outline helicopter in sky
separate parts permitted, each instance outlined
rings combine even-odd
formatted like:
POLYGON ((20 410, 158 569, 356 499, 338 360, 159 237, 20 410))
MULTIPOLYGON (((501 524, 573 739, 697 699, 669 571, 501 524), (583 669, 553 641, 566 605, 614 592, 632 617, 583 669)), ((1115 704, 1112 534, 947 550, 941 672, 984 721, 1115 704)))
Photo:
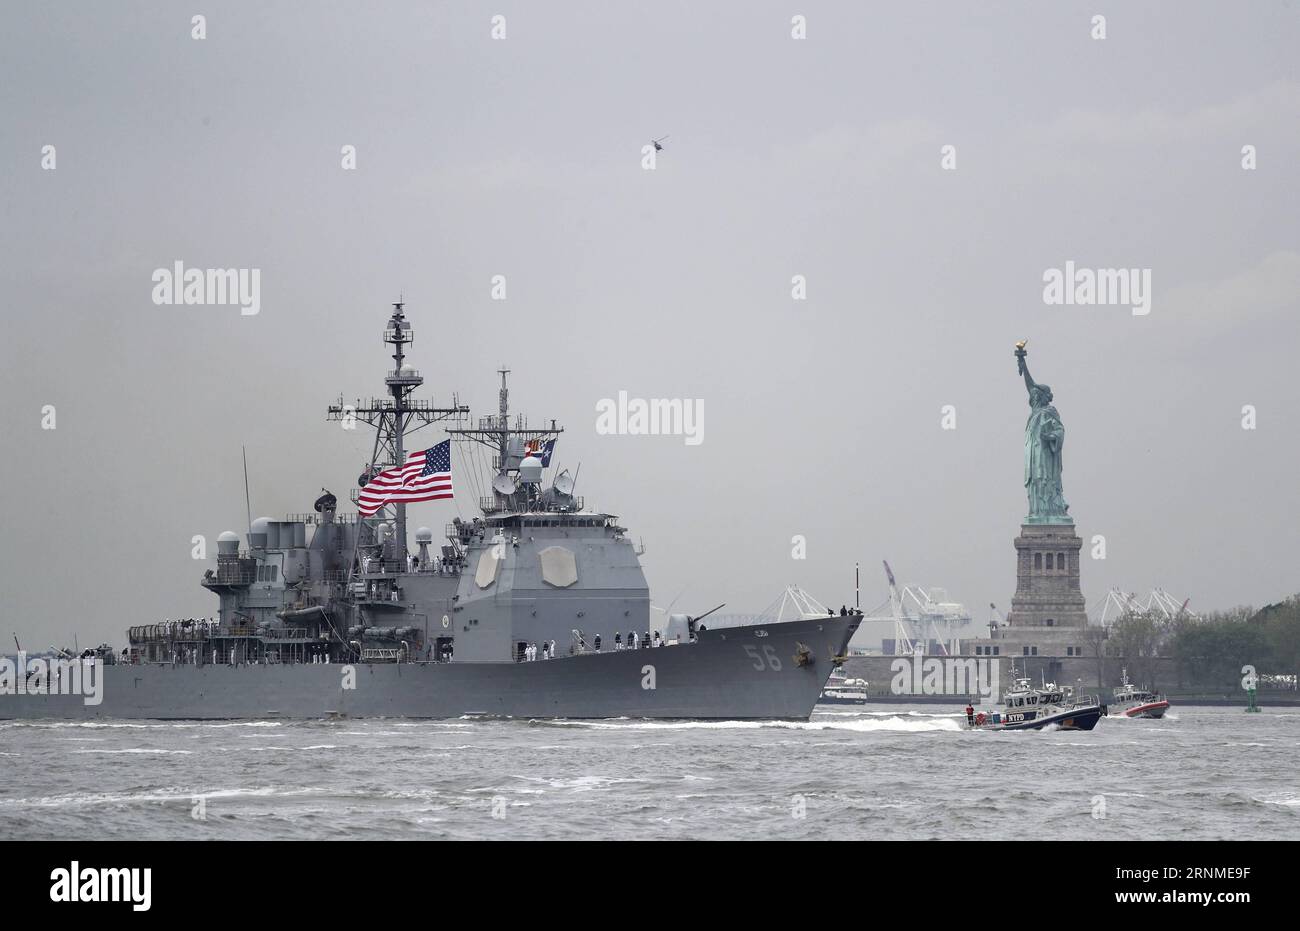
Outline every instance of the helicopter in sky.
POLYGON ((657 139, 651 139, 655 152, 663 151, 664 147, 661 143, 669 138, 669 134, 657 139))

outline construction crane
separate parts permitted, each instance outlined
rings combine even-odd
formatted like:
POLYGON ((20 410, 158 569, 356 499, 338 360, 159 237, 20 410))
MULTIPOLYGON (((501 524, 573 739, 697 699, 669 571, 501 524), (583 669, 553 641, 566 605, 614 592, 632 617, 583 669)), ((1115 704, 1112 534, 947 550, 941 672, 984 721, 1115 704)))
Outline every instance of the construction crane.
POLYGON ((948 602, 946 590, 936 588, 926 589, 910 586, 899 588, 888 562, 882 560, 889 584, 890 617, 895 625, 895 655, 910 655, 919 647, 924 651, 930 641, 937 643, 940 655, 952 655, 954 650, 949 641, 958 639, 952 635, 954 626, 960 627, 971 620, 962 605, 948 602))
POLYGON ((1100 623, 1105 626, 1126 615, 1151 615, 1168 622, 1174 622, 1186 616, 1195 619, 1198 615, 1189 611, 1190 597, 1180 602, 1164 589, 1158 587, 1151 589, 1144 603, 1135 593, 1127 593, 1118 588, 1111 588, 1102 604, 1100 623))
POLYGON ((895 626, 895 655, 911 655, 915 649, 915 645, 905 618, 902 606, 902 600, 898 590, 896 580, 887 560, 882 560, 888 582, 890 610, 895 626))

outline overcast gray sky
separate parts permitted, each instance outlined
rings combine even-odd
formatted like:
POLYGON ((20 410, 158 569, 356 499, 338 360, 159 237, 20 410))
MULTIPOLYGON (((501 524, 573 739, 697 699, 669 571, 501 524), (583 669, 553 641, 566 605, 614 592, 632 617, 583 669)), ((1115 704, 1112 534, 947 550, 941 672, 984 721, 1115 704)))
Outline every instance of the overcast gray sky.
MULTIPOLYGON (((498 366, 509 363, 517 408, 567 425, 556 454, 563 465, 582 463, 579 493, 644 539, 653 600, 758 611, 791 582, 834 604, 851 599, 853 563, 862 562, 867 607, 884 599, 883 557, 905 583, 945 586, 984 620, 990 600, 1005 610, 1015 585, 1013 540, 1026 509, 1020 462, 1027 405, 1011 344, 1028 336, 1033 375, 1052 386, 1066 429, 1064 488, 1083 538, 1106 535, 1107 559, 1083 561, 1085 595, 1162 586, 1200 610, 1276 600, 1298 590, 1300 243, 1296 185, 1300 153, 1300 3, 742 3, 5 3, 0 42, 0 271, 3 287, 3 614, 26 644, 123 638, 126 625, 216 612, 190 555, 192 535, 246 529, 240 444, 247 444, 254 515, 306 511, 323 485, 345 496, 369 450, 368 441, 323 420, 330 400, 380 392, 387 357, 379 340, 391 299, 404 292, 430 397, 494 409, 498 366), (705 440, 597 435, 595 403, 622 390, 635 397, 703 398, 705 440), (260 268, 262 310, 153 304, 151 273, 180 260, 190 267, 260 268), (1091 268, 1151 268, 1151 314, 1114 306, 1045 306, 1042 273, 1070 260, 1091 268), (641 169, 641 145, 671 133, 654 172, 641 169), (494 274, 507 276, 507 301, 490 300, 494 274), (192 14, 207 15, 207 39, 191 39, 192 14), (791 300, 794 274, 807 276, 807 301, 791 300), (356 146, 357 170, 341 169, 341 146, 356 146), (807 560, 791 559, 793 535, 807 536, 807 560), (807 39, 791 39, 793 15, 807 16, 807 39), (1242 146, 1256 146, 1258 169, 1242 170, 1242 146), (957 429, 941 430, 942 406, 956 406, 957 429), (507 39, 492 40, 490 18, 505 15, 507 39), (942 146, 956 146, 957 169, 940 168, 942 146), (1256 406, 1257 430, 1242 430, 1242 406, 1256 406), (1105 40, 1090 37, 1095 13, 1107 15, 1105 40), (44 145, 56 146, 56 169, 41 168, 44 145), (58 427, 40 429, 49 403, 58 427)), ((473 511, 464 480, 460 500, 412 506, 412 528, 473 511)))

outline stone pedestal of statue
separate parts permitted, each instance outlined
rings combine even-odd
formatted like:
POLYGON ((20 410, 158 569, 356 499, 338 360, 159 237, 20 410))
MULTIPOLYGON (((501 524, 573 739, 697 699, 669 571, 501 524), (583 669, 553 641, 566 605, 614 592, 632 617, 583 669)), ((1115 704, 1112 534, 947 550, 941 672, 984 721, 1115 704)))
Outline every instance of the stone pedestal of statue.
POLYGON ((1072 523, 1027 523, 1022 525, 1020 534, 1014 541, 1017 557, 1017 586, 1006 621, 1009 627, 1084 627, 1087 623, 1085 600, 1080 587, 1080 561, 1082 542, 1072 523))

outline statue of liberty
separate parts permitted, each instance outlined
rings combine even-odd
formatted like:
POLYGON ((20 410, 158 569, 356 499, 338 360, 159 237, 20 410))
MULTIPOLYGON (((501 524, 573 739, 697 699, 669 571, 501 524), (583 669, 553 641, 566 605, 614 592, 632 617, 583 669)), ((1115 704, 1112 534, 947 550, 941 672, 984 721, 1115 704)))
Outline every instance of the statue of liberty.
POLYGON ((1015 344, 1019 373, 1023 375, 1029 398, 1031 412, 1026 424, 1024 444, 1024 480, 1029 502, 1028 524, 1072 524, 1073 520, 1068 515, 1068 505, 1063 496, 1062 479, 1064 428, 1058 412, 1052 404, 1053 394, 1048 385, 1034 382, 1026 365, 1025 339, 1015 344))

